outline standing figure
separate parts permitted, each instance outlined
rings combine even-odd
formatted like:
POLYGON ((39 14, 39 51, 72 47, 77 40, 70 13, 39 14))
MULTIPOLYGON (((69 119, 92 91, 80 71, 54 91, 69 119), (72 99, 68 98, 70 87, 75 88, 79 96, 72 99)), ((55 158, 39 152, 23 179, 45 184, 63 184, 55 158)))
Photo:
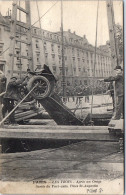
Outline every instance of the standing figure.
MULTIPOLYGON (((17 77, 11 77, 11 78, 7 86, 6 94, 4 96, 3 103, 3 107, 2 111, 3 115, 4 118, 7 112, 9 112, 7 113, 11 112, 14 107, 14 103, 20 100, 20 92, 19 88, 23 86, 24 85, 23 80, 24 82, 25 78, 23 78, 19 80, 18 81, 17 77)), ((15 124, 14 111, 9 117, 9 121, 11 124, 15 124)))
POLYGON ((116 76, 112 77, 112 76, 103 80, 106 82, 116 81, 115 82, 115 87, 116 103, 116 111, 114 116, 113 117, 114 120, 117 120, 121 118, 121 114, 123 116, 124 99, 123 96, 124 92, 123 83, 123 74, 121 66, 118 65, 114 70, 116 71, 116 76))
POLYGON ((113 107, 113 112, 115 110, 115 106, 114 93, 114 89, 112 80, 109 84, 108 89, 108 91, 112 99, 113 107))

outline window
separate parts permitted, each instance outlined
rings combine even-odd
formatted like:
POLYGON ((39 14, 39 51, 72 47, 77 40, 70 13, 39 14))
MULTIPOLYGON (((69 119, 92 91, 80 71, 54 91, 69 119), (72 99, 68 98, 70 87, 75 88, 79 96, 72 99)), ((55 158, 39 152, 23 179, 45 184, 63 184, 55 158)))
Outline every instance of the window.
POLYGON ((21 64, 16 64, 19 71, 20 69, 21 71, 21 64))
POLYGON ((19 57, 20 51, 16 51, 17 59, 18 61, 19 59, 19 57))
POLYGON ((72 37, 71 39, 70 37, 69 40, 72 44, 73 40, 72 37))
POLYGON ((55 54, 52 54, 52 60, 55 61, 55 54))
POLYGON ((45 56, 45 60, 48 65, 48 54, 46 52, 45 56))
POLYGON ((66 54, 66 48, 64 46, 64 54, 66 54))
POLYGON ((56 66, 53 66, 53 73, 56 73, 56 66))
POLYGON ((78 66, 80 66, 80 58, 78 58, 78 66))
POLYGON ((45 41, 44 44, 44 51, 47 51, 47 46, 45 41))
POLYGON ((88 52, 86 52, 86 55, 88 59, 88 52))
POLYGON ((68 75, 68 68, 66 68, 66 75, 68 75))
POLYGON ((3 51, 3 45, 4 44, 0 45, 0 53, 4 52, 3 51))
POLYGON ((89 54, 91 55, 91 59, 93 59, 93 53, 89 54))
POLYGON ((64 36, 63 40, 64 44, 66 40, 64 36))
POLYGON ((79 50, 77 48, 77 55, 79 58, 79 50))
POLYGON ((37 58, 37 63, 40 63, 40 54, 38 53, 36 54, 37 58))
POLYGON ((52 39, 52 34, 50 34, 50 38, 52 39))
POLYGON ((58 47, 58 52, 60 55, 61 50, 59 44, 58 47))
POLYGON ((76 68, 74 68, 74 75, 76 72, 76 68))
POLYGON ((59 43, 59 37, 57 35, 57 40, 59 43))
POLYGON ((37 34, 37 30, 35 29, 34 28, 34 33, 37 34))
POLYGON ((37 39, 36 41, 36 47, 38 50, 39 47, 39 43, 37 39))
POLYGON ((84 57, 82 60, 83 64, 85 61, 84 57))
POLYGON ((49 33, 47 33, 47 37, 49 37, 49 33))
POLYGON ((79 72, 81 72, 81 68, 80 67, 78 68, 79 72))
POLYGON ((67 82, 67 86, 70 86, 70 82, 68 80, 67 82))
POLYGON ((62 75, 62 67, 59 67, 60 71, 60 75, 62 75))
POLYGON ((74 56, 75 51, 73 47, 72 49, 72 53, 74 56))
POLYGON ((2 39, 2 35, 1 28, 0 29, 0 41, 2 39))
POLYGON ((54 51, 54 46, 55 45, 51 44, 51 49, 53 53, 54 51))
POLYGON ((75 57, 73 57, 73 65, 75 65, 75 57))
POLYGON ((61 65, 61 60, 59 60, 59 65, 61 65))
POLYGON ((87 80, 84 80, 84 85, 87 85, 87 80))

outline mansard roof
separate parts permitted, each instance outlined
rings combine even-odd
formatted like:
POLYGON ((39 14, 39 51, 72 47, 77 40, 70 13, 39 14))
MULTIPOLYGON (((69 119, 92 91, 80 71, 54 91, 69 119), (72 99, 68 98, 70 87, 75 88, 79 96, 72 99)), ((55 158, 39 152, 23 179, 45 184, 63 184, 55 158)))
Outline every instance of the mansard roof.
POLYGON ((2 16, 1 12, 0 14, 0 23, 7 25, 11 24, 10 23, 10 16, 2 16))

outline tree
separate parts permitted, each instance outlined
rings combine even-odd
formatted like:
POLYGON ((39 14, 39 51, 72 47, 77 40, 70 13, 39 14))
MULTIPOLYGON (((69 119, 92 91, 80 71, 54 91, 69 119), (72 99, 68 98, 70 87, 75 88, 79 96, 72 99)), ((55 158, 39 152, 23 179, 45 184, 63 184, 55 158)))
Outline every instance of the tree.
MULTIPOLYGON (((123 61, 123 32, 122 28, 120 24, 115 24, 115 33, 116 31, 115 35, 116 33, 115 38, 118 46, 117 47, 119 50, 119 59, 120 65, 123 61)), ((109 47, 110 49, 110 41, 107 41, 106 43, 109 47)))
POLYGON ((123 30, 120 24, 116 24, 115 27, 116 36, 116 40, 118 45, 119 51, 119 57, 120 65, 122 63, 123 59, 123 30))

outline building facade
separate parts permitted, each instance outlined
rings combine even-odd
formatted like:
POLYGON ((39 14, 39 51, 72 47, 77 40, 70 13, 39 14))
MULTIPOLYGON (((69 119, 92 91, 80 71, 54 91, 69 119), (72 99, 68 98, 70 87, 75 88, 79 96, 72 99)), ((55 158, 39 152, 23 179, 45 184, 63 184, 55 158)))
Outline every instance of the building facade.
MULTIPOLYGON (((108 45, 101 46, 97 48, 95 69, 94 64, 95 55, 94 53, 95 49, 88 41, 85 35, 82 37, 78 36, 75 32, 72 33, 69 29, 68 31, 64 31, 63 35, 64 53, 65 73, 66 85, 86 85, 90 83, 91 79, 95 76, 96 80, 100 78, 104 78, 109 76, 112 74, 111 59, 111 55, 110 50, 108 45)), ((42 30, 42 31, 38 28, 33 26, 31 30, 32 30, 32 36, 33 58, 34 70, 42 68, 44 64, 47 64, 50 68, 59 81, 59 85, 61 85, 62 77, 62 53, 61 32, 50 32, 46 30, 42 30)), ((6 76, 9 77, 10 72, 9 67, 9 60, 10 56, 9 52, 10 42, 10 16, 2 16, 0 13, 0 68, 4 71, 6 76)), ((26 56, 28 55, 28 49, 25 43, 16 42, 15 47, 15 52, 16 56, 14 62, 14 74, 19 74, 17 75, 25 74, 29 67, 28 60, 24 58, 24 59, 19 58, 21 55, 26 56)), ((26 41, 27 39, 26 33, 26 29, 22 27, 17 26, 16 33, 17 38, 20 36, 22 40, 26 41)))

